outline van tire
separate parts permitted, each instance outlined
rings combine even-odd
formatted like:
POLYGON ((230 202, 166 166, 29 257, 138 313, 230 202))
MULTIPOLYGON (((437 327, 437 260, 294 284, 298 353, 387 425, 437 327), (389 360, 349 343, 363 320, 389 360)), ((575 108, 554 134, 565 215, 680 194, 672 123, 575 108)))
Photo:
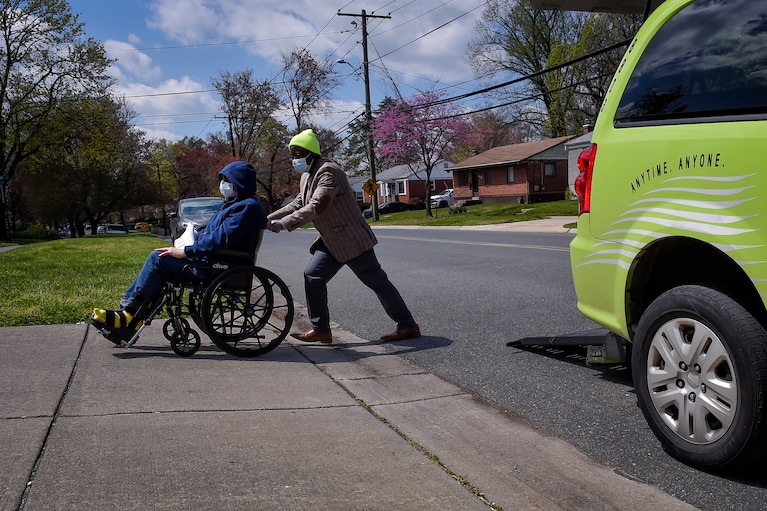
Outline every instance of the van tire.
POLYGON ((667 291, 654 300, 641 317, 636 332, 632 354, 632 372, 639 405, 650 427, 667 452, 686 464, 707 470, 732 471, 749 466, 762 457, 767 443, 767 420, 765 416, 765 401, 767 394, 767 333, 760 323, 743 307, 726 295, 713 289, 695 285, 684 285, 667 291))

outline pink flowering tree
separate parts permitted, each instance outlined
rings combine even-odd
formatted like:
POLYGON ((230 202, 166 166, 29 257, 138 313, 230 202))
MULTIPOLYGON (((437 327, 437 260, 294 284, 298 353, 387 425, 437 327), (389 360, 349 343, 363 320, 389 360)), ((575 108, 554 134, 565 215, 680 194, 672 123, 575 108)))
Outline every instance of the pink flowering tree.
POLYGON ((381 162, 386 166, 407 165, 414 176, 419 177, 419 171, 425 171, 426 213, 428 217, 432 216, 429 194, 431 187, 431 173, 438 162, 445 159, 454 145, 465 137, 469 127, 458 106, 448 102, 440 102, 445 95, 432 91, 427 91, 408 99, 401 99, 389 105, 373 120, 372 133, 378 144, 378 152, 381 162))

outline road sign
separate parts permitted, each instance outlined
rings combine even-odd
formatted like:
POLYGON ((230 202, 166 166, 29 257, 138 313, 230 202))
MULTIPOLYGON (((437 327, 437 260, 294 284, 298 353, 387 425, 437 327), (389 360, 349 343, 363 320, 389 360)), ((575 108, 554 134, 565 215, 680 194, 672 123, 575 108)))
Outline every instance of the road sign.
POLYGON ((375 195, 376 191, 377 191, 378 187, 377 183, 372 179, 368 179, 363 185, 362 187, 365 192, 372 196, 375 195))

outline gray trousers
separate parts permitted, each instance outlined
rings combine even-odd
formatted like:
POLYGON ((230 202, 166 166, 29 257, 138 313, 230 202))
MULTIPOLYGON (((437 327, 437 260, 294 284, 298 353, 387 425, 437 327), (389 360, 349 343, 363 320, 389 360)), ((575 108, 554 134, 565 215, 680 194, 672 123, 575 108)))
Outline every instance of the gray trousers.
MULTIPOLYGON (((344 263, 340 263, 329 253, 324 245, 319 244, 304 272, 305 290, 308 314, 313 328, 316 332, 330 332, 330 322, 327 295, 327 284, 336 273, 343 267, 344 263)), ((416 324, 409 310, 399 292, 391 282, 378 261, 372 249, 345 263, 363 283, 375 293, 389 317, 397 323, 397 329, 411 328, 416 324)))

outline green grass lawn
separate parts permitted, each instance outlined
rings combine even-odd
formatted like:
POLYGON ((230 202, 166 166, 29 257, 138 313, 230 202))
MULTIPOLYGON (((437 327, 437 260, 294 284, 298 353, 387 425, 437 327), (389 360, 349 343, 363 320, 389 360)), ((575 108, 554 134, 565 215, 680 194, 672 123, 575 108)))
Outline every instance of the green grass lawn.
POLYGON ((25 245, 0 253, 0 326, 12 326, 74 323, 87 320, 93 307, 103 307, 116 308, 122 295, 138 273, 148 253, 155 248, 168 244, 161 239, 150 235, 132 234, 128 235, 107 235, 77 239, 66 239, 25 245))
MULTIPOLYGON (((77 239, 66 239, 28 244, 0 253, 0 327, 46 324, 63 324, 87 321, 94 307, 116 308, 122 295, 138 273, 148 253, 155 248, 168 244, 160 238, 146 234, 102 235, 77 239)), ((439 226, 477 225, 531 220, 552 216, 577 215, 577 201, 560 201, 533 205, 505 204, 469 206, 467 212, 451 215, 448 208, 433 210, 433 218, 426 217, 425 210, 408 211, 382 216, 377 225, 416 225, 439 226)))

